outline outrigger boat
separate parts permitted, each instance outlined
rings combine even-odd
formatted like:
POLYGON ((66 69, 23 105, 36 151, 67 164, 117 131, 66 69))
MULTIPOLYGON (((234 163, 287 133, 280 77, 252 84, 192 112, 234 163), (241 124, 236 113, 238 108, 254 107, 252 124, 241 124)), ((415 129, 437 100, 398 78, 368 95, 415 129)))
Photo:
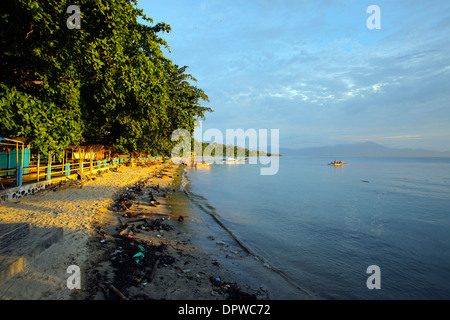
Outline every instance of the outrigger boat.
POLYGON ((194 167, 195 166, 197 168, 210 168, 211 166, 211 164, 209 163, 203 162, 201 163, 195 163, 194 167))
POLYGON ((337 160, 334 161, 328 164, 331 165, 332 165, 336 167, 337 166, 341 166, 348 165, 348 163, 341 161, 335 161, 337 160))
POLYGON ((228 157, 224 157, 223 160, 223 162, 228 163, 238 163, 245 162, 249 159, 247 158, 238 158, 228 157))
POLYGON ((211 164, 203 161, 202 162, 198 162, 192 161, 190 162, 182 162, 183 165, 187 167, 204 168, 210 168, 211 166, 211 164))
POLYGON ((188 162, 182 161, 182 164, 187 167, 204 168, 209 168, 211 167, 211 163, 206 162, 203 160, 203 156, 201 162, 195 161, 195 155, 192 151, 191 155, 191 159, 190 162, 188 162))

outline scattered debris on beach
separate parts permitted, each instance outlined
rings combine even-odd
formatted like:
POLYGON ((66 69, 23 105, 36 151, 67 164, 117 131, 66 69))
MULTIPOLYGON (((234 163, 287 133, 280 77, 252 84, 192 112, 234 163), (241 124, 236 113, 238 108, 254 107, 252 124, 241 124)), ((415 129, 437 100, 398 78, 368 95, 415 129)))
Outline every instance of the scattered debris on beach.
POLYGON ((144 178, 122 191, 108 209, 109 217, 114 216, 117 222, 113 224, 105 223, 99 218, 92 222, 96 232, 90 243, 93 249, 97 249, 103 253, 96 258, 93 270, 89 271, 85 299, 128 300, 190 299, 255 300, 262 296, 242 291, 237 284, 223 279, 219 263, 210 259, 187 239, 181 227, 185 222, 185 216, 170 214, 164 204, 174 190, 169 182, 173 179, 174 173, 164 168, 150 177, 144 178), (166 175, 170 180, 164 179, 166 175))

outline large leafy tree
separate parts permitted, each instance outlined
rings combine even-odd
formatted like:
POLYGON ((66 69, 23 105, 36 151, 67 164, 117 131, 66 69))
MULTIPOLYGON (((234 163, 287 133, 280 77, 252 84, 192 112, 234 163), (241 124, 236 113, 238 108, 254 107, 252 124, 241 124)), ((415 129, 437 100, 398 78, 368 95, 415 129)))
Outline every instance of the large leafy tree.
POLYGON ((208 101, 206 94, 188 81, 196 81, 191 75, 185 74, 186 67, 181 68, 175 65, 162 54, 161 46, 167 46, 166 41, 157 35, 162 32, 170 32, 170 26, 164 23, 155 24, 138 9, 136 1, 120 0, 82 0, 77 3, 81 10, 81 29, 69 29, 66 25, 68 3, 52 0, 41 1, 5 0, 0 17, 0 112, 2 116, 1 136, 23 136, 29 138, 35 147, 44 152, 64 150, 69 144, 78 144, 84 141, 108 144, 123 152, 132 151, 159 154, 169 154, 174 143, 170 141, 170 135, 176 128, 183 128, 193 132, 195 119, 204 118, 205 114, 212 109, 200 106, 200 100, 208 101))
POLYGON ((79 105, 79 89, 81 84, 79 79, 75 78, 76 71, 75 66, 70 59, 72 55, 70 43, 70 37, 65 36, 58 21, 63 20, 64 16, 58 13, 64 9, 56 1, 48 2, 45 6, 31 1, 7 1, 2 3, 2 11, 0 17, 0 67, 2 71, 0 75, 0 113, 2 117, 2 125, 0 129, 0 133, 5 136, 22 136, 27 138, 42 151, 60 151, 70 143, 74 143, 82 140, 83 125, 81 121, 81 111, 79 105))

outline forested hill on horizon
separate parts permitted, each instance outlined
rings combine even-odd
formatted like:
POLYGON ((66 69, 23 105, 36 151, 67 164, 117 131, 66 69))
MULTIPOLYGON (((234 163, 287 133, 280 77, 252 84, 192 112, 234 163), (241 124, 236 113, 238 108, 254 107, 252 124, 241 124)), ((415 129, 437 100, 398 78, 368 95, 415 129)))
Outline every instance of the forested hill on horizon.
POLYGON ((320 156, 340 157, 345 156, 356 156, 379 157, 450 157, 450 151, 443 151, 445 152, 420 149, 394 148, 386 147, 373 142, 363 142, 365 143, 345 144, 333 146, 317 147, 304 148, 298 149, 280 148, 280 153, 284 155, 320 156))

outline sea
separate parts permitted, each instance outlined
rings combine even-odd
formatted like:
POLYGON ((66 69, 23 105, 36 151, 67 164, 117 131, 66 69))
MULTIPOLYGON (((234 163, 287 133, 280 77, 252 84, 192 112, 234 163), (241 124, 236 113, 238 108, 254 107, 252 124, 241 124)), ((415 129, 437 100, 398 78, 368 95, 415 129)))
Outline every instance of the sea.
MULTIPOLYGON (((232 162, 213 161, 210 168, 185 168, 181 176, 178 209, 197 220, 197 238, 192 240, 208 247, 212 255, 225 242, 240 248, 254 261, 242 275, 249 278, 261 276, 257 279, 274 293, 273 299, 297 299, 306 297, 312 299, 411 300, 450 299, 450 158, 345 157, 337 159, 327 157, 283 156, 279 158, 278 173, 271 175, 261 175, 261 168, 269 166, 262 161, 232 162), (346 161, 347 165, 338 168, 328 164, 334 160, 346 161)), ((240 261, 229 258, 232 264, 239 267, 240 261)))

